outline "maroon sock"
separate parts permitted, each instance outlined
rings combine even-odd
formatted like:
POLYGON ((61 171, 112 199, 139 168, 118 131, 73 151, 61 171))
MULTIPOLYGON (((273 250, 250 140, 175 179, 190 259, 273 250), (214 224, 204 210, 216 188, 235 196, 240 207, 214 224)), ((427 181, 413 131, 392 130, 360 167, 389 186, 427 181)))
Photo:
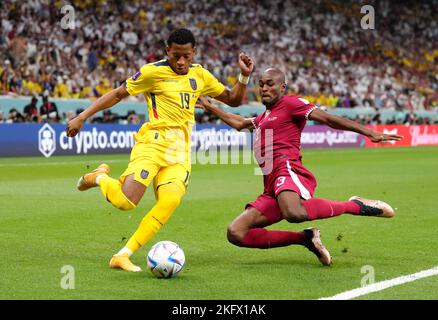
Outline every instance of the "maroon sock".
POLYGON ((294 244, 302 244, 304 245, 306 241, 306 237, 304 232, 273 231, 260 228, 255 228, 249 230, 245 235, 242 241, 241 246, 245 247, 254 248, 266 249, 270 248, 286 246, 294 244))
POLYGON ((358 215, 360 212, 360 206, 356 203, 352 201, 342 202, 332 201, 323 199, 313 198, 302 202, 307 212, 308 220, 322 219, 337 216, 345 213, 350 214, 358 215))

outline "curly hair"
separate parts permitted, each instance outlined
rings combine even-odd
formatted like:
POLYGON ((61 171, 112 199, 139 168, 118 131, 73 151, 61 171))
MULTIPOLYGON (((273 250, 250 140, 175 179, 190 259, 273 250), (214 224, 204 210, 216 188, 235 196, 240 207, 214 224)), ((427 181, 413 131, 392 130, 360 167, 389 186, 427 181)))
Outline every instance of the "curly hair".
POLYGON ((195 38, 193 34, 190 30, 184 28, 180 28, 175 30, 171 32, 167 41, 167 46, 170 46, 169 47, 174 43, 182 45, 186 44, 191 43, 194 48, 196 44, 195 38))

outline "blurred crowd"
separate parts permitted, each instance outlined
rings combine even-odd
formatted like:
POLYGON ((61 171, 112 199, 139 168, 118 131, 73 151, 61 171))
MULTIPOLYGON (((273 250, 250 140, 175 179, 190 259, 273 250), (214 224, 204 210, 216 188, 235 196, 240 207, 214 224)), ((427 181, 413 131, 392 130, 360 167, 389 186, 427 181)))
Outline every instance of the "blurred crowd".
POLYGON ((195 33, 198 44, 196 60, 209 70, 226 85, 231 86, 236 82, 238 73, 237 56, 241 50, 248 52, 256 60, 256 69, 249 85, 245 102, 259 101, 257 76, 268 66, 277 66, 286 72, 289 92, 303 96, 312 102, 330 109, 337 108, 371 107, 377 110, 413 111, 432 110, 438 106, 438 0, 424 1, 366 1, 232 0, 187 1, 173 0, 164 1, 142 0, 124 1, 96 0, 71 0, 74 11, 74 29, 63 28, 61 22, 66 13, 60 12, 65 1, 49 0, 30 0, 23 3, 17 0, 1 0, 0 5, 0 94, 30 95, 66 98, 96 98, 120 85, 145 63, 153 62, 165 57, 165 40, 173 29, 184 26, 195 33), (373 6, 375 15, 375 29, 361 29, 361 20, 365 13, 361 13, 361 7, 366 4, 373 6))
MULTIPOLYGON (((63 112, 59 110, 55 102, 51 101, 48 95, 44 93, 42 97, 42 101, 39 101, 38 97, 34 96, 31 98, 29 104, 25 105, 22 111, 12 107, 7 115, 3 115, 3 113, 0 109, 0 123, 22 123, 27 122, 40 123, 44 122, 53 123, 66 123, 75 117, 85 109, 79 108, 74 111, 70 110, 63 112)), ((95 114, 88 119, 89 123, 138 124, 144 123, 145 119, 145 114, 138 115, 135 110, 128 110, 123 116, 108 109, 100 113, 95 114)))
MULTIPOLYGON (((50 101, 48 95, 43 95, 41 102, 36 96, 31 98, 29 104, 26 105, 21 112, 15 108, 10 109, 8 115, 4 115, 0 109, 0 123, 20 123, 29 122, 40 123, 44 122, 55 123, 66 123, 83 111, 83 109, 71 110, 64 112, 60 112, 57 107, 56 103, 50 101)), ((355 115, 343 115, 364 125, 394 124, 415 125, 425 125, 438 124, 438 113, 417 113, 414 111, 399 111, 390 112, 390 116, 386 115, 383 119, 382 112, 386 109, 383 109, 372 112, 359 112, 355 115)), ((108 109, 89 118, 89 123, 124 124, 141 124, 145 122, 146 118, 145 114, 137 114, 135 110, 129 110, 121 115, 108 109)), ((213 114, 199 109, 195 112, 195 122, 198 124, 224 124, 223 121, 213 114)), ((244 117, 256 117, 258 113, 253 113, 244 117)), ((232 111, 239 115, 239 108, 232 111)), ((325 106, 320 106, 323 110, 327 110, 325 106)), ((309 124, 319 124, 310 121, 309 124)))

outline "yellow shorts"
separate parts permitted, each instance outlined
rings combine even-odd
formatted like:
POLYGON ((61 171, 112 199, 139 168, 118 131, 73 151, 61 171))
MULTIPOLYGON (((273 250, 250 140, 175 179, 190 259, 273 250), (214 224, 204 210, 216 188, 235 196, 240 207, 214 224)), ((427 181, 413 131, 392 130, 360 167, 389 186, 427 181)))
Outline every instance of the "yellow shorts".
POLYGON ((139 132, 135 137, 136 142, 131 152, 130 161, 127 168, 118 179, 122 184, 126 176, 134 174, 134 180, 141 183, 147 187, 153 181, 155 190, 160 186, 175 181, 181 181, 185 188, 187 187, 191 169, 190 160, 190 155, 184 143, 168 133, 168 130, 157 130, 147 129, 139 132))

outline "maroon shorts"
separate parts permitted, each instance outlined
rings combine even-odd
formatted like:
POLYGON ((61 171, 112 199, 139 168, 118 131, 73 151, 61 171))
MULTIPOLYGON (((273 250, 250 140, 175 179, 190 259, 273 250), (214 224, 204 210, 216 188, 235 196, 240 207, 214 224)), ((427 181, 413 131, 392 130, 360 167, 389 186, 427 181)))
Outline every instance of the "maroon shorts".
POLYGON ((266 216, 271 224, 275 223, 283 219, 281 211, 276 200, 278 194, 284 191, 294 191, 302 198, 306 200, 312 198, 317 184, 315 178, 312 173, 302 166, 301 161, 293 161, 289 159, 285 159, 284 161, 280 161, 276 165, 272 173, 264 177, 264 193, 258 197, 255 201, 248 203, 245 208, 253 207, 266 216))

